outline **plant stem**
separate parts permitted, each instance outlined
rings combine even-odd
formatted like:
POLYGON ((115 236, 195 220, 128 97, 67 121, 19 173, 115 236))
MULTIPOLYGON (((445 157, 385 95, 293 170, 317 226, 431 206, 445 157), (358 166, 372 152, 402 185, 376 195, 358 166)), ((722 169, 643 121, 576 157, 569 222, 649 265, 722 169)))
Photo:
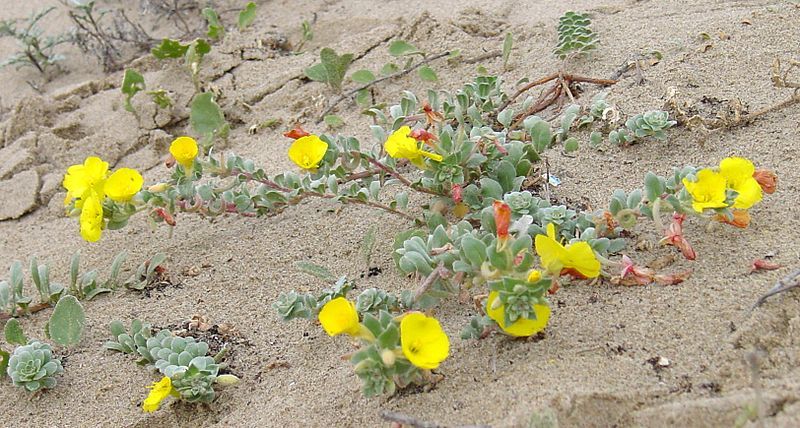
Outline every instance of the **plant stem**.
POLYGON ((446 196, 441 193, 422 187, 417 186, 415 185, 396 171, 379 161, 371 157, 367 156, 367 160, 373 165, 400 181, 404 185, 416 191, 437 196, 446 196))
POLYGON ((403 76, 423 65, 451 54, 448 50, 435 55, 430 56, 407 68, 398 72, 372 81, 345 93, 341 95, 332 102, 320 115, 317 121, 318 124, 323 121, 325 116, 329 114, 338 104, 361 91, 381 82, 403 76))

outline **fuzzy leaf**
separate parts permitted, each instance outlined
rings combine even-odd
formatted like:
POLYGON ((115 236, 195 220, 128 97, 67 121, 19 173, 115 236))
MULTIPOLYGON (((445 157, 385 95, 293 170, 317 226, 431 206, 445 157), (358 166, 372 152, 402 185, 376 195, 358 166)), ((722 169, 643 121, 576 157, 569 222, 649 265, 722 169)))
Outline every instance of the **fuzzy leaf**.
POLYGON ((207 36, 214 40, 219 40, 223 36, 225 31, 223 26, 220 21, 217 13, 213 8, 208 7, 203 9, 201 13, 207 19, 208 25, 207 36))
POLYGON ((371 71, 364 69, 356 71, 349 77, 355 82, 365 84, 370 83, 376 79, 375 75, 371 71))
POLYGON ((179 58, 184 56, 190 45, 182 45, 178 40, 163 39, 160 45, 152 48, 151 53, 158 59, 175 58, 179 58))
POLYGON ((68 295, 60 299, 48 323, 48 328, 49 334, 53 341, 60 345, 65 346, 73 345, 78 343, 82 334, 85 324, 85 313, 83 308, 79 301, 73 296, 68 295))
POLYGON ((389 47, 389 51, 390 55, 397 57, 408 55, 417 54, 421 54, 421 52, 414 46, 403 40, 396 40, 391 43, 389 47))
POLYGON ((257 8, 255 3, 251 1, 245 7, 239 14, 238 21, 238 27, 240 31, 242 31, 253 23, 256 17, 256 10, 257 8))
POLYGON ((202 93, 195 96, 191 104, 190 121, 192 129, 198 134, 206 136, 213 136, 221 133, 227 126, 223 113, 219 105, 215 102, 211 93, 202 93))
POLYGON ((23 345, 27 344, 27 339, 20 325, 18 320, 15 318, 10 318, 6 323, 4 329, 4 333, 6 341, 10 344, 23 345))
POLYGON ((121 91, 126 96, 124 108, 128 111, 133 113, 134 111, 131 101, 134 95, 146 87, 144 77, 134 69, 126 69, 125 72, 122 84, 121 91))
POLYGON ((432 82, 438 82, 438 77, 434 70, 428 66, 423 66, 418 69, 418 73, 420 77, 423 81, 432 82))

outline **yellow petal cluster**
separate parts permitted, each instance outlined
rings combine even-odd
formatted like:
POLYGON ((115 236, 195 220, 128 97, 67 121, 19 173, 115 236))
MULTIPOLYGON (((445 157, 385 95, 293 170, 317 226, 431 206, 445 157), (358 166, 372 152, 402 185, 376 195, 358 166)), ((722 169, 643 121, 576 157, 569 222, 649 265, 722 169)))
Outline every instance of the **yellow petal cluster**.
POLYGON ((401 346, 404 356, 414 365, 419 368, 429 370, 437 368, 449 355, 449 339, 442 329, 440 323, 435 318, 429 317, 419 312, 412 312, 405 315, 402 319, 400 325, 401 346))
POLYGON ((318 168, 328 149, 328 144, 317 136, 312 134, 297 139, 293 142, 288 151, 288 156, 296 165, 305 170, 313 170, 318 168))
POLYGON ((720 173, 725 179, 727 187, 739 193, 734 201, 733 208, 738 209, 748 209, 757 203, 762 200, 762 189, 758 182, 754 176, 755 170, 755 166, 750 160, 739 157, 729 157, 721 161, 720 166, 720 173))
POLYGON ((175 393, 170 378, 165 376, 159 381, 153 383, 150 387, 150 392, 142 404, 143 411, 149 413, 158 410, 162 401, 170 395, 174 395, 175 393))
POLYGON ((348 334, 352 336, 357 336, 361 329, 358 314, 353 303, 343 297, 339 297, 326 303, 320 311, 318 316, 324 330, 330 336, 334 336, 342 334, 348 334))
POLYGON ((79 219, 81 235, 84 239, 90 242, 95 242, 100 239, 104 223, 103 203, 106 196, 116 202, 127 203, 141 190, 143 183, 143 178, 136 170, 128 168, 121 168, 109 176, 108 163, 103 161, 98 157, 88 157, 83 164, 73 165, 69 167, 62 183, 68 192, 64 202, 66 206, 74 201, 75 208, 81 210, 79 219))
POLYGON ((392 158, 404 158, 409 160, 417 166, 423 168, 424 164, 421 159, 425 157, 440 163, 444 159, 441 155, 423 150, 420 147, 418 141, 410 136, 411 130, 409 126, 402 126, 388 137, 384 145, 386 151, 392 158))
POLYGON ((542 331, 548 323, 551 312, 549 306, 545 305, 536 304, 532 306, 535 315, 535 319, 523 318, 518 319, 510 325, 505 325, 505 308, 503 304, 494 307, 495 301, 500 298, 498 291, 491 291, 487 301, 486 311, 488 316, 497 323, 500 328, 509 335, 517 337, 527 337, 542 331))
POLYGON ((601 267, 600 263, 590 245, 586 242, 578 242, 564 246, 557 239, 554 225, 550 222, 547 226, 547 235, 536 235, 535 240, 535 249, 541 260, 541 263, 545 270, 556 276, 567 273, 586 278, 594 278, 599 275, 601 267))
POLYGON ((112 174, 105 183, 104 188, 104 192, 108 197, 117 202, 128 202, 141 190, 143 183, 143 177, 136 170, 128 168, 120 168, 112 174))
POLYGON ((685 177, 682 181, 685 188, 692 198, 692 206, 695 211, 701 213, 706 209, 710 209, 723 208, 727 207, 726 198, 726 181, 723 175, 707 168, 699 171, 696 175, 696 181, 691 181, 685 177))
POLYGON ((193 163, 199 152, 198 144, 195 139, 187 136, 183 136, 175 139, 171 144, 169 149, 170 153, 178 163, 188 169, 192 167, 193 163))

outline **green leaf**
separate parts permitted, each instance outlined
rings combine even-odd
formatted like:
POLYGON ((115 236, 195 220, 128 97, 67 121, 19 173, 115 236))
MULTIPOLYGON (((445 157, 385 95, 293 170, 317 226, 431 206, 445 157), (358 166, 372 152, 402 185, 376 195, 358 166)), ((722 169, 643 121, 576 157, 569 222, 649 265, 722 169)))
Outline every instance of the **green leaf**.
POLYGON ((48 323, 48 332, 53 341, 60 345, 65 346, 73 345, 78 343, 82 334, 85 324, 85 313, 83 308, 79 301, 73 296, 69 295, 60 299, 48 323))
POLYGON ((541 153, 550 146, 552 139, 552 135, 550 125, 546 122, 542 120, 538 120, 533 126, 530 131, 532 141, 537 152, 541 153))
POLYGON ((438 82, 438 77, 433 69, 428 66, 423 66, 418 69, 418 73, 421 79, 428 82, 438 82))
POLYGON ((316 64, 310 67, 309 67, 304 70, 305 75, 310 79, 316 81, 327 83, 327 72, 323 64, 316 64))
POLYGON ((190 66, 190 70, 193 76, 196 76, 199 70, 199 65, 205 55, 209 53, 211 48, 208 42, 203 39, 197 39, 191 44, 187 50, 185 55, 187 64, 190 66))
POLYGON ((333 49, 329 48, 323 48, 320 53, 320 57, 321 63, 305 69, 306 76, 313 80, 324 82, 337 91, 341 91, 341 85, 347 69, 353 60, 353 55, 349 54, 337 55, 333 49))
POLYGON ((7 376, 7 372, 10 356, 9 352, 0 349, 0 377, 4 377, 7 376))
POLYGON ((215 10, 209 7, 203 9, 201 13, 207 19, 208 25, 207 36, 214 40, 219 40, 224 34, 225 30, 219 19, 219 17, 215 10))
POLYGON ((239 14, 238 21, 238 26, 240 31, 242 31, 253 23, 256 17, 256 10, 257 8, 255 3, 251 1, 245 7, 239 14))
POLYGON ((384 76, 388 76, 396 73, 400 71, 400 67, 393 63, 386 63, 381 69, 380 74, 384 76))
POLYGON ((24 345, 27 343, 27 339, 20 325, 18 320, 15 318, 10 318, 6 323, 4 328, 4 332, 6 341, 10 344, 24 345))
POLYGON ((568 153, 578 150, 579 146, 579 144, 578 140, 574 137, 569 137, 564 143, 564 150, 567 154, 568 153))
POLYGON ((122 84, 121 91, 126 96, 124 109, 134 114, 134 110, 131 101, 134 95, 146 87, 144 78, 140 73, 133 69, 126 69, 125 72, 122 84))
POLYGON ((222 133, 227 125, 222 111, 218 104, 213 100, 213 94, 209 93, 202 93, 195 96, 191 104, 190 121, 191 127, 197 134, 205 136, 214 136, 222 133))
POLYGON ((513 35, 509 31, 506 35, 504 40, 502 52, 503 64, 503 69, 507 69, 508 62, 511 52, 513 45, 513 35))
POLYGON ((324 281, 333 282, 337 280, 336 276, 332 273, 325 267, 308 262, 296 262, 295 264, 296 268, 303 272, 316 277, 324 281))
POLYGON ((176 58, 180 58, 184 56, 190 45, 182 45, 179 41, 168 39, 163 39, 160 45, 152 48, 151 52, 157 59, 176 58))
POLYGON ((371 96, 369 89, 363 89, 358 91, 356 95, 355 100, 358 105, 362 107, 369 107, 371 103, 371 99, 370 94, 371 96))
POLYGON ((373 81, 377 79, 372 72, 365 69, 356 71, 349 77, 355 82, 365 84, 371 83, 373 81))
POLYGON ((345 123, 342 118, 336 115, 326 115, 324 118, 325 123, 332 129, 337 129, 342 127, 345 123))
POLYGON ((397 57, 408 55, 417 54, 423 54, 416 47, 403 40, 396 40, 391 43, 389 47, 389 51, 390 55, 397 57))

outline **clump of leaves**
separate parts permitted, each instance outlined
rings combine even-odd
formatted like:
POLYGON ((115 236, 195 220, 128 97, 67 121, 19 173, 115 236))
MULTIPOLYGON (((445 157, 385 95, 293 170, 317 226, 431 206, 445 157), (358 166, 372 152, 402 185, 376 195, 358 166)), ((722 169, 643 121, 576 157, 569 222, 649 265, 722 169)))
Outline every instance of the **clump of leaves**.
POLYGON ((559 19, 559 23, 557 28, 558 34, 558 44, 553 53, 561 59, 564 59, 571 55, 580 56, 585 54, 592 50, 596 49, 598 41, 596 35, 590 28, 591 21, 588 14, 579 13, 568 11, 559 19))
POLYGON ((144 90, 146 86, 144 78, 139 72, 133 69, 126 69, 125 72, 121 88, 121 92, 126 96, 124 106, 125 110, 135 114, 136 113, 131 103, 132 98, 140 91, 144 90))
POLYGON ((645 113, 637 115, 628 119, 625 124, 625 128, 613 131, 609 134, 609 138, 612 143, 619 144, 628 144, 640 139, 648 137, 652 137, 663 142, 666 138, 665 130, 677 124, 675 120, 669 120, 669 112, 658 110, 652 110, 645 113))
POLYGON ((251 1, 245 7, 239 14, 238 19, 238 25, 239 31, 242 31, 251 25, 254 21, 256 17, 256 11, 257 7, 255 3, 251 1))
POLYGON ((341 92, 342 82, 346 72, 353 60, 353 54, 349 54, 338 55, 332 48, 323 48, 320 52, 320 63, 314 65, 305 69, 304 72, 309 79, 325 83, 337 92, 341 92))
POLYGON ((24 387, 28 392, 34 392, 43 389, 48 389, 53 388, 56 384, 55 375, 64 372, 60 359, 54 357, 51 346, 33 339, 26 345, 17 347, 9 358, 7 371, 8 375, 16 386, 24 387))
POLYGON ((208 42, 203 39, 197 39, 188 44, 183 44, 176 40, 168 39, 163 39, 159 45, 151 49, 151 52, 156 58, 161 60, 171 58, 183 58, 187 67, 191 74, 193 82, 197 90, 201 87, 198 76, 201 62, 205 55, 209 53, 211 48, 208 42))
POLYGON ((38 23, 56 7, 51 7, 39 11, 32 15, 28 19, 21 22, 17 20, 0 20, 0 37, 11 37, 17 40, 20 50, 12 54, 0 63, 0 68, 10 65, 14 65, 18 68, 29 67, 35 68, 41 73, 45 73, 59 62, 63 60, 64 56, 55 52, 57 46, 70 40, 67 34, 60 34, 53 36, 46 36, 38 23))

